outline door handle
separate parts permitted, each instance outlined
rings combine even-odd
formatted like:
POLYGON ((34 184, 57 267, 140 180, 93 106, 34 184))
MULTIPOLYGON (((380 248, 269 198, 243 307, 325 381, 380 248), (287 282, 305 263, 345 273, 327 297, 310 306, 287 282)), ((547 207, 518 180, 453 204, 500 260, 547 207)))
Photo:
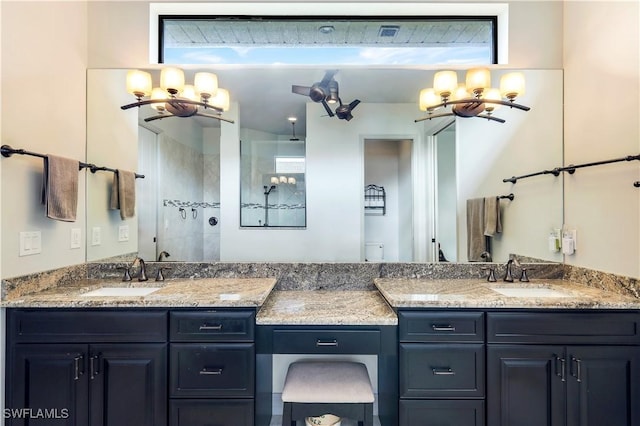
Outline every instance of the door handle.
POLYGON ((432 326, 431 326, 434 331, 456 331, 455 326, 449 324, 445 325, 439 324, 432 324, 432 326))
POLYGON ((444 368, 432 368, 432 371, 433 375, 440 376, 449 376, 457 374, 450 367, 446 367, 444 368))
POLYGON ((555 355, 555 364, 556 376, 560 377, 562 382, 566 382, 566 362, 565 358, 555 355), (560 367, 558 367, 558 364, 560 364, 560 367))
POLYGON ((330 340, 325 341, 318 339, 316 343, 316 346, 319 347, 337 347, 338 345, 338 341, 335 339, 328 341, 330 340))
POLYGON ((74 358, 74 380, 79 380, 80 376, 84 374, 84 359, 83 355, 79 355, 75 357, 74 358))
POLYGON ((199 372, 200 375, 221 375, 223 371, 223 368, 215 368, 203 367, 199 372))
POLYGON ((576 357, 572 357, 571 359, 572 363, 572 370, 571 375, 576 378, 577 382, 581 382, 581 365, 582 361, 576 357), (575 362, 575 373, 573 370, 573 365, 575 362))
POLYGON ((99 367, 98 369, 100 355, 89 356, 89 360, 90 378, 91 380, 95 379, 95 378, 99 373, 99 367))

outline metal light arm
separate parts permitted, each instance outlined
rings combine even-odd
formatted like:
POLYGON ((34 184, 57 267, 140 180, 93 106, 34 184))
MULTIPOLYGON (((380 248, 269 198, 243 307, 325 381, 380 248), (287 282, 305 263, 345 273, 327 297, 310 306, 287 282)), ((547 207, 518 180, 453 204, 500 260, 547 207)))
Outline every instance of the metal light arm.
MULTIPOLYGON (((232 124, 235 123, 234 120, 227 119, 217 115, 216 115, 196 113, 192 116, 197 116, 215 119, 221 121, 227 122, 232 124)), ((151 121, 158 120, 171 117, 180 117, 172 114, 159 114, 159 115, 148 117, 144 119, 145 122, 149 122, 151 121)))
POLYGON ((435 109, 441 107, 445 107, 449 105, 464 104, 468 104, 472 103, 479 104, 486 103, 502 105, 518 109, 525 111, 529 111, 531 108, 511 101, 498 100, 482 98, 465 98, 467 99, 452 100, 448 100, 436 105, 430 106, 429 109, 435 109))
POLYGON ((126 110, 135 107, 139 107, 145 105, 155 104, 160 103, 167 104, 185 104, 189 105, 200 106, 206 109, 212 109, 218 112, 223 112, 221 108, 218 107, 205 102, 195 101, 189 99, 175 98, 169 98, 165 99, 152 99, 137 101, 137 102, 121 106, 121 109, 126 110))
MULTIPOLYGON (((415 123, 436 118, 452 116, 459 116, 451 112, 448 113, 434 114, 430 114, 425 117, 414 120, 415 123)), ((483 118, 491 121, 495 121, 501 123, 505 123, 505 120, 491 115, 483 114, 479 114, 474 117, 483 118)))

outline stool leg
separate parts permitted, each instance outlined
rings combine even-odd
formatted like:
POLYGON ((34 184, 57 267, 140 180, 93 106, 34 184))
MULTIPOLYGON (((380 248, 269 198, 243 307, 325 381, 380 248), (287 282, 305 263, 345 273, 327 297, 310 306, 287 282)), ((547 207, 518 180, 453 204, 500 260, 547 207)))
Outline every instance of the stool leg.
POLYGON ((292 404, 290 403, 285 402, 283 405, 283 411, 282 426, 296 426, 296 425, 292 420, 292 404))

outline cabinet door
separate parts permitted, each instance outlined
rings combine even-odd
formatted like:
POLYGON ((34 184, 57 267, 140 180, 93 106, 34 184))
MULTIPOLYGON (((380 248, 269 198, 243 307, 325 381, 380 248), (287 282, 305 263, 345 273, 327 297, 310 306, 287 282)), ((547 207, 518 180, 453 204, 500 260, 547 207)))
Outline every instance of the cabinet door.
POLYGON ((568 405, 568 426, 593 426, 602 425, 633 426, 640 425, 640 358, 640 347, 608 346, 604 347, 568 347, 569 374, 567 381, 568 391, 567 395, 568 405))
POLYGON ((560 426, 565 424, 565 396, 566 388, 564 379, 565 375, 564 347, 558 346, 498 345, 488 345, 487 352, 487 424, 494 426, 560 426))
POLYGON ((88 390, 85 369, 87 345, 68 345, 46 344, 22 344, 13 346, 11 360, 8 365, 7 410, 3 413, 7 420, 7 424, 13 426, 36 425, 59 426, 80 426, 88 424, 88 390))
POLYGON ((89 376, 91 395, 91 426, 166 426, 167 401, 166 344, 105 344, 105 345, 90 345, 89 376))

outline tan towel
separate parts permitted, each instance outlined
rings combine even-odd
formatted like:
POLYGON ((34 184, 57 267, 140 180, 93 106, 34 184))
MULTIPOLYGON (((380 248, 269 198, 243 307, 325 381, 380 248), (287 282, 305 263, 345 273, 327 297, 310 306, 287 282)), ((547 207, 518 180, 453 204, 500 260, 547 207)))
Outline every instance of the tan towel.
POLYGON ((78 195, 79 167, 79 161, 52 155, 46 155, 44 160, 42 202, 45 206, 45 211, 46 217, 57 220, 71 222, 76 222, 78 195))
POLYGON ((120 215, 123 220, 125 219, 134 217, 135 213, 135 173, 133 172, 121 170, 117 170, 113 176, 113 180, 110 203, 110 209, 120 209, 120 215))
POLYGON ((485 198, 467 199, 467 251, 468 261, 483 261, 480 255, 486 250, 485 236, 484 235, 485 223, 484 218, 485 202, 485 198))
POLYGON ((500 208, 500 202, 497 196, 492 197, 488 197, 484 199, 484 235, 489 237, 493 237, 497 233, 501 233, 502 231, 500 208))

